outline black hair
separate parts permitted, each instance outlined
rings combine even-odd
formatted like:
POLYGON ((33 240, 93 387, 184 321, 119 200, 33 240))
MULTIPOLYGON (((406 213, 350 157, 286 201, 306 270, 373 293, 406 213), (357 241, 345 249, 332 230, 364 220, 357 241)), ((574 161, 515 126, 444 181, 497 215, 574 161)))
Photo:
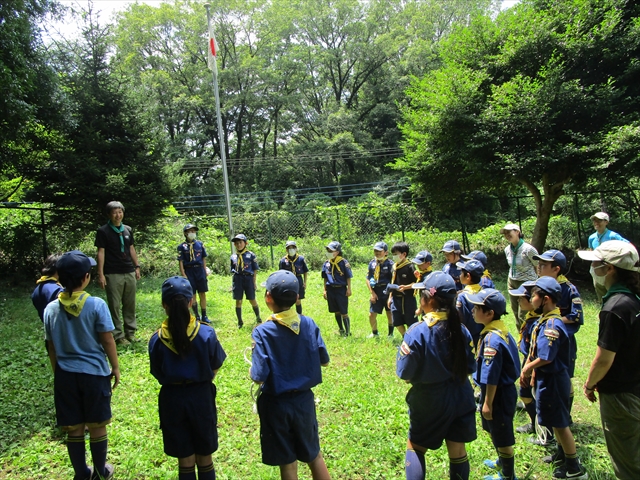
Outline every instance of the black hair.
POLYGON ((43 276, 54 276, 57 272, 56 264, 61 255, 59 254, 53 254, 48 256, 45 260, 44 265, 41 271, 43 276))
POLYGON ((269 292, 275 304, 279 307, 283 309, 289 308, 295 304, 299 295, 296 292, 290 291, 283 294, 278 295, 274 295, 274 292, 269 292))
POLYGON ((125 210, 125 209, 122 203, 118 201, 111 201, 106 205, 105 210, 106 214, 109 215, 113 210, 117 209, 121 209, 124 214, 125 210))
POLYGON ((70 297, 74 290, 81 286, 84 281, 87 272, 83 275, 79 277, 71 276, 67 274, 63 271, 58 271, 59 279, 59 283, 64 287, 65 291, 64 293, 68 293, 70 297))
POLYGON ((470 275, 472 284, 479 284, 482 278, 482 275, 479 275, 473 272, 467 271, 469 270, 462 269, 463 272, 468 274, 470 275))
POLYGON ((168 306, 168 328, 172 338, 174 346, 179 355, 183 355, 189 352, 191 348, 191 342, 187 334, 187 329, 190 322, 191 314, 189 308, 189 303, 190 299, 182 295, 176 295, 164 303, 168 306))
POLYGON ((547 296, 552 299, 554 303, 557 303, 559 299, 558 299, 553 295, 537 286, 532 287, 531 296, 532 297, 540 292, 543 296, 547 296))
POLYGON ((614 266, 617 280, 620 284, 621 283, 634 293, 635 295, 640 296, 640 275, 638 272, 619 268, 614 266))
MULTIPOLYGON (((490 311, 492 311, 492 309, 489 307, 485 305, 477 305, 485 314, 490 311)), ((498 320, 500 319, 502 315, 498 315, 495 310, 494 311, 493 309, 494 315, 492 320, 498 320)))
POLYGON ((438 307, 447 311, 448 315, 448 321, 443 323, 449 328, 449 338, 451 355, 452 373, 455 379, 461 382, 467 380, 468 371, 467 370, 467 360, 466 343, 462 329, 464 328, 460 314, 456 306, 456 297, 447 298, 436 292, 433 296, 428 289, 422 291, 421 296, 427 301, 434 299, 438 307))
POLYGON ((391 253, 404 253, 409 254, 409 245, 405 242, 397 242, 392 246, 391 251, 391 253))

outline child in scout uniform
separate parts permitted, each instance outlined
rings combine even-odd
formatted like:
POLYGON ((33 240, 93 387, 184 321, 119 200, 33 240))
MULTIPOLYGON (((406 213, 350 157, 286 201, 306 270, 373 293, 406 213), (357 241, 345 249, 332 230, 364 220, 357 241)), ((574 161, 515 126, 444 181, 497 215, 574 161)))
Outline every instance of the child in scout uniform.
POLYGON ((393 262, 387 258, 388 250, 388 245, 384 242, 380 241, 375 244, 373 248, 374 252, 374 258, 369 262, 367 276, 367 285, 370 292, 370 298, 369 319, 372 331, 368 338, 375 338, 379 337, 377 322, 377 315, 381 314, 385 309, 388 322, 388 336, 392 337, 394 328, 390 309, 388 305, 388 292, 385 291, 388 284, 392 283, 392 274, 393 262))
MULTIPOLYGON (((540 315, 534 312, 534 309, 530 302, 531 296, 531 290, 535 285, 535 281, 529 281, 524 283, 516 290, 509 290, 509 294, 514 297, 518 297, 520 310, 526 312, 525 320, 522 324, 520 329, 518 347, 523 356, 522 367, 526 362, 530 351, 531 337, 534 328, 540 315)), ((520 385, 519 392, 519 396, 530 419, 529 423, 516 428, 516 433, 535 433, 536 415, 536 403, 533 397, 532 389, 530 385, 520 385)))
POLYGON ((342 255, 341 244, 336 241, 332 241, 325 247, 327 260, 323 265, 321 275, 324 280, 324 291, 323 295, 328 303, 329 312, 335 314, 335 318, 339 328, 339 332, 341 336, 351 336, 350 321, 348 314, 348 299, 351 295, 351 279, 353 276, 349 262, 342 255))
POLYGON ((216 388, 213 381, 226 356, 213 327, 197 321, 190 311, 194 293, 190 282, 183 277, 173 276, 162 284, 162 304, 167 316, 160 329, 153 334, 149 342, 150 370, 161 386, 158 398, 158 407, 165 454, 179 459, 179 480, 195 480, 197 466, 199 480, 216 480, 211 454, 218 449, 216 397, 216 388))
POLYGON ((299 283, 291 271, 279 270, 268 277, 266 283, 265 303, 273 314, 263 323, 255 328, 252 333, 253 352, 250 373, 251 379, 261 385, 261 393, 256 402, 260 419, 260 436, 263 464, 279 467, 282 479, 297 478, 298 460, 308 464, 314 480, 329 480, 330 476, 320 450, 314 396, 311 389, 322 382, 321 367, 328 365, 329 356, 318 327, 311 318, 297 314, 291 310, 297 299, 299 283))
MULTIPOLYGON (((560 311, 562 320, 566 328, 569 335, 570 358, 569 371, 570 378, 574 377, 576 358, 577 360, 577 344, 575 335, 583 324, 584 322, 582 302, 580 295, 576 287, 568 280, 564 274, 566 271, 566 258, 563 253, 558 250, 548 250, 542 254, 532 257, 538 261, 538 275, 551 277, 557 280, 561 287, 562 293, 556 304, 560 311)), ((570 411, 573 403, 574 395, 573 383, 571 386, 570 411)))
POLYGON ((100 478, 110 480, 113 476, 114 466, 106 463, 108 442, 106 426, 111 422, 111 391, 119 385, 120 373, 115 341, 112 332, 115 328, 106 302, 98 297, 92 297, 84 290, 91 281, 91 269, 97 262, 76 249, 61 255, 56 264, 60 282, 66 291, 60 293, 57 301, 51 302, 44 310, 45 339, 49 342, 49 357, 54 373, 54 397, 57 425, 67 432, 67 451, 77 480, 100 478), (89 431, 93 470, 86 465, 85 425, 89 431), (111 387, 111 377, 115 381, 111 387))
POLYGON ((411 261, 415 266, 414 274, 416 279, 415 281, 419 283, 423 282, 429 274, 433 271, 432 268, 433 257, 428 251, 424 250, 418 253, 411 261))
POLYGON ((396 372, 399 377, 412 384, 406 398, 410 422, 405 460, 405 472, 407 480, 421 480, 425 478, 425 454, 427 450, 438 450, 445 439, 449 457, 450 479, 469 480, 470 467, 465 444, 476 439, 475 406, 473 390, 467 376, 475 371, 476 363, 471 347, 471 335, 462 324, 455 303, 457 291, 452 277, 442 272, 432 272, 422 284, 421 309, 425 314, 422 320, 412 325, 407 331, 396 356, 396 372))
POLYGON ((417 321, 415 317, 417 307, 417 303, 410 286, 414 283, 415 279, 414 269, 412 263, 407 259, 409 252, 409 245, 404 242, 398 242, 393 245, 391 250, 394 262, 392 274, 392 281, 388 288, 391 292, 388 302, 392 314, 393 324, 403 336, 407 328, 417 321), (399 288, 405 285, 408 286, 401 290, 399 288))
POLYGON ((515 439, 513 425, 517 396, 515 382, 520 376, 520 364, 517 345, 501 318, 506 311, 506 298, 496 289, 483 289, 476 294, 468 295, 468 301, 474 305, 473 314, 475 321, 483 327, 477 346, 477 367, 474 377, 475 382, 481 386, 481 417, 483 429, 490 433, 492 442, 498 453, 498 460, 485 460, 484 464, 490 468, 499 471, 495 474, 486 476, 484 480, 515 479, 514 461, 514 449, 515 439))
POLYGON ((459 243, 454 240, 448 240, 443 246, 441 250, 444 254, 447 263, 443 266, 442 271, 452 276, 456 283, 456 287, 458 291, 463 289, 463 286, 460 281, 460 271, 456 265, 461 257, 461 248, 459 243))
POLYGON ((461 317, 463 323, 472 335, 474 348, 478 344, 478 340, 483 326, 474 320, 474 304, 469 301, 469 295, 477 294, 482 288, 479 283, 485 268, 479 260, 470 260, 465 262, 458 262, 456 265, 460 272, 460 281, 464 288, 458 295, 456 305, 461 317))
POLYGON ((192 224, 188 224, 182 229, 186 240, 177 247, 179 264, 181 275, 187 278, 192 287, 194 295, 198 291, 200 302, 202 317, 198 314, 198 306, 196 301, 192 301, 192 307, 196 320, 209 324, 209 320, 206 313, 206 294, 208 287, 206 268, 206 259, 207 255, 206 250, 202 242, 196 239, 198 227, 192 224))
POLYGON ((477 260, 481 262, 484 268, 483 275, 479 283, 482 288, 496 288, 491 278, 491 275, 487 268, 488 261, 486 256, 483 251, 475 250, 467 254, 462 254, 461 258, 465 260, 477 260))
POLYGON ((302 314, 302 309, 301 300, 305 298, 305 294, 307 281, 308 269, 304 256, 298 254, 297 245, 295 241, 286 241, 285 248, 288 254, 282 258, 279 263, 279 269, 290 271, 296 275, 299 283, 299 295, 296 304, 296 311, 298 314, 302 314))
POLYGON ((535 384, 537 416, 540 425, 553 428, 558 444, 557 452, 548 461, 557 467, 553 474, 554 478, 587 479, 587 474, 578 459, 574 437, 570 429, 570 399, 571 381, 568 371, 570 364, 569 334, 556 305, 562 294, 561 287, 554 278, 547 276, 539 277, 532 290, 531 303, 534 308, 534 312, 541 315, 533 332, 528 359, 521 371, 521 383, 528 385, 535 369, 535 384))
POLYGON ((245 296, 252 306, 253 310, 255 314, 257 323, 261 323, 259 307, 256 300, 257 280, 257 273, 259 269, 256 256, 253 252, 247 250, 247 237, 243 234, 239 234, 231 239, 237 252, 231 255, 231 272, 233 275, 233 297, 236 302, 236 314, 238 322, 238 328, 242 328, 243 324, 242 315, 242 308, 243 296, 245 296))
POLYGON ((52 301, 57 299, 59 294, 64 288, 60 285, 56 267, 56 263, 60 256, 54 254, 47 257, 45 261, 44 266, 41 271, 42 275, 36 282, 36 287, 31 295, 32 302, 36 310, 41 321, 43 321, 43 316, 46 306, 52 301))

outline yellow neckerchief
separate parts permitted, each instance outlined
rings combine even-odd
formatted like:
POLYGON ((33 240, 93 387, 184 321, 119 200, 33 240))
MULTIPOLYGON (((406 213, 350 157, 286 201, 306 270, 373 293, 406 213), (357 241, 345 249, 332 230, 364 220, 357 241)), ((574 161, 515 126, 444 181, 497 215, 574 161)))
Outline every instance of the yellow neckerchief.
POLYGON ((482 286, 479 284, 467 284, 469 285, 465 285, 463 292, 466 293, 471 294, 475 294, 482 290, 482 286))
POLYGON ((386 258, 386 256, 384 256, 380 259, 376 258, 376 266, 374 270, 374 278, 376 282, 379 280, 380 271, 381 265, 385 262, 386 258))
MULTIPOLYGON (((158 331, 158 337, 166 347, 176 354, 179 354, 174 345, 173 340, 171 334, 169 330, 169 320, 168 318, 163 321, 160 329, 158 331)), ((187 327, 187 334, 190 342, 196 338, 201 324, 196 319, 194 315, 191 314, 189 323, 187 327)))
POLYGON ((335 278, 334 274, 334 270, 337 269, 339 274, 342 276, 343 274, 340 268, 339 267, 338 263, 344 259, 339 255, 338 255, 334 258, 329 260, 329 261, 331 265, 331 273, 334 278, 335 278))
POLYGON ((242 256, 247 250, 247 249, 246 245, 242 250, 238 250, 236 251, 237 255, 237 260, 239 273, 241 273, 244 268, 244 260, 242 256))
POLYGON ((185 241, 188 245, 189 247, 190 261, 194 261, 195 260, 195 256, 194 252, 193 247, 195 243, 195 239, 194 241, 190 241, 187 239, 185 239, 185 241))
POLYGON ((429 328, 433 326, 439 322, 448 320, 448 312, 444 311, 436 311, 434 312, 430 312, 423 315, 422 320, 426 322, 429 328))
MULTIPOLYGON (((418 269, 414 270, 414 274, 416 274, 417 279, 416 277, 417 282, 421 282, 423 277, 432 272, 432 268, 430 265, 427 270, 422 271, 418 269)), ((420 297, 422 290, 418 289, 414 289, 414 296, 416 297, 420 297)))
POLYGON ((541 328, 543 324, 545 324, 548 319, 552 318, 556 318, 561 319, 560 309, 556 307, 548 313, 541 315, 537 323, 537 327, 532 331, 528 361, 534 360, 537 353, 537 339, 541 328))
POLYGON ((485 269, 483 273, 483 276, 489 278, 487 279, 491 279, 492 278, 490 272, 489 273, 488 269, 485 269))
POLYGON ((525 320, 522 324, 520 328, 519 333, 518 345, 520 345, 522 341, 525 328, 529 325, 530 322, 534 321, 540 316, 537 314, 532 310, 526 312, 525 320))
POLYGON ((393 273, 392 276, 392 284, 395 284, 396 276, 396 271, 411 263, 410 261, 409 261, 405 258, 403 261, 398 264, 394 264, 392 268, 393 273))
POLYGON ((295 263, 299 256, 297 252, 296 253, 293 259, 288 255, 287 256, 288 259, 291 264, 291 269, 292 273, 296 274, 295 267, 295 263))
POLYGON ((62 292, 58 295, 58 299, 60 303, 63 307, 65 311, 74 316, 77 317, 79 316, 83 308, 86 301, 90 296, 90 294, 84 291, 75 291, 70 294, 66 292, 62 292))
POLYGON ((300 331, 300 320, 298 314, 293 310, 287 310, 272 314, 267 320, 275 321, 281 325, 285 326, 297 335, 299 335, 300 331))
POLYGON ((508 330, 506 326, 503 321, 499 320, 493 320, 488 324, 484 327, 480 334, 477 347, 476 348, 476 356, 479 356, 481 351, 484 350, 480 348, 486 336, 491 333, 494 333, 498 335, 508 344, 508 330))
POLYGON ((568 282, 568 278, 564 275, 563 276, 562 274, 558 276, 557 279, 556 279, 559 284, 567 283, 568 282))
POLYGON ((54 278, 56 277, 46 276, 42 276, 36 281, 36 285, 37 284, 43 283, 49 281, 53 281, 60 285, 58 279, 54 278))

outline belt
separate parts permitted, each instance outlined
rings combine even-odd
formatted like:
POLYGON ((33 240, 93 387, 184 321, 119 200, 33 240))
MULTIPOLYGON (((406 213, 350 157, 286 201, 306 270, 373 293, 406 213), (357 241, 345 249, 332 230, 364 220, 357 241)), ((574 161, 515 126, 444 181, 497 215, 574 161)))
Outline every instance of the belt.
POLYGON ((327 285, 328 287, 335 288, 340 288, 347 287, 347 285, 345 284, 335 285, 337 284, 331 284, 327 285))
POLYGON ((252 276, 255 274, 251 273, 241 273, 235 272, 234 275, 248 276, 252 276))
POLYGON ((184 265, 184 268, 202 268, 203 266, 202 264, 199 264, 195 265, 184 265))

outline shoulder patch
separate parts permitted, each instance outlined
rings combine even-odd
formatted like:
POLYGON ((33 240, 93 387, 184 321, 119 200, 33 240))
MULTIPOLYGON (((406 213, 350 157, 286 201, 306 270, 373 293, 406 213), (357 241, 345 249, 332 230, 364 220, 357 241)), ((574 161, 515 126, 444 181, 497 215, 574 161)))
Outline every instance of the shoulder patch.
POLYGON ((485 346, 485 347, 483 350, 483 357, 488 358, 492 358, 496 356, 497 352, 498 351, 494 348, 489 346, 485 346))
POLYGON ((580 304, 581 305, 583 303, 580 297, 577 297, 572 299, 572 303, 576 304, 580 304))
POLYGON ((456 307, 459 308, 463 307, 462 306, 462 302, 458 299, 456 303, 456 307))
POLYGON ((560 332, 557 330, 553 328, 545 328, 544 331, 544 336, 552 340, 557 340, 560 336, 560 332))
POLYGON ((410 354, 410 349, 407 343, 403 341, 399 349, 399 352, 401 356, 405 356, 410 354))
POLYGON ((350 268, 351 268, 351 267, 348 261, 346 260, 344 260, 344 263, 345 267, 350 268))

